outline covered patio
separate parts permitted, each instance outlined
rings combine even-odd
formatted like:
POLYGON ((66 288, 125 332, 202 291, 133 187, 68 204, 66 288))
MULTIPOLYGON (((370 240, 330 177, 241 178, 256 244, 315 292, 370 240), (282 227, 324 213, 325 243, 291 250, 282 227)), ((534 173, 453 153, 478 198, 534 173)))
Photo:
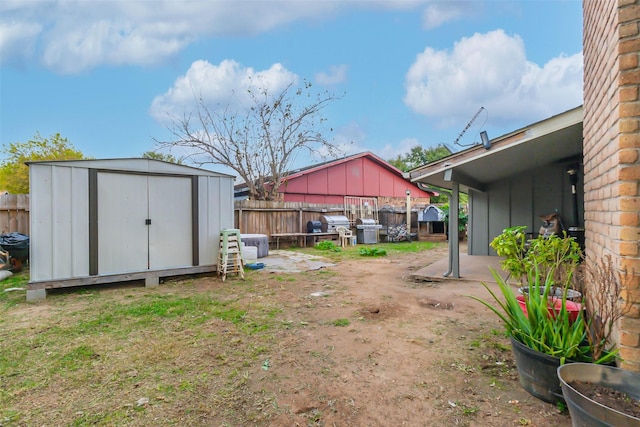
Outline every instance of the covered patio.
POLYGON ((527 232, 536 233, 542 224, 539 216, 554 213, 559 213, 565 230, 571 228, 580 233, 584 226, 584 198, 582 152, 582 134, 583 108, 580 106, 496 138, 489 139, 472 147, 405 173, 405 177, 426 190, 434 190, 448 195, 450 203, 450 230, 448 266, 440 276, 462 278, 469 269, 461 263, 470 263, 470 258, 461 256, 458 231, 459 194, 465 193, 469 194, 469 211, 467 256, 495 256, 495 252, 489 247, 489 243, 508 226, 527 226, 527 232))

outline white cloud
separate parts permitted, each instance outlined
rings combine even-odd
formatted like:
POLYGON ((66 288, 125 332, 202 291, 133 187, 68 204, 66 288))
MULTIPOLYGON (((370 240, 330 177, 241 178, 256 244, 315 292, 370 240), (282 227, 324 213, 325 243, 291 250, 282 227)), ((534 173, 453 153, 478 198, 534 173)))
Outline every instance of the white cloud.
POLYGON ((470 2, 464 2, 458 1, 450 2, 433 2, 425 7, 422 18, 424 28, 429 29, 433 29, 439 27, 445 23, 457 20, 464 16, 469 14, 472 9, 470 2))
POLYGON ((400 155, 404 155, 410 152, 412 148, 416 146, 421 145, 419 141, 415 138, 407 138, 400 141, 399 143, 392 144, 386 143, 381 150, 377 150, 376 154, 380 157, 386 160, 393 159, 400 155))
POLYGON ((156 96, 150 108, 150 113, 157 121, 162 122, 167 121, 167 116, 182 117, 183 113, 192 111, 200 98, 211 108, 226 108, 231 103, 231 107, 241 105, 247 105, 249 101, 247 90, 251 87, 265 88, 271 93, 279 93, 289 84, 298 82, 298 76, 285 68, 280 64, 274 64, 269 69, 257 71, 250 67, 244 67, 240 64, 232 60, 224 60, 218 65, 213 65, 206 61, 200 60, 193 63, 184 75, 177 78, 172 87, 164 94, 156 96))
POLYGON ((328 72, 320 72, 315 75, 315 81, 319 84, 327 86, 334 85, 346 82, 347 76, 348 65, 342 64, 343 65, 331 66, 328 72))
POLYGON ((31 57, 35 48, 36 40, 42 29, 41 25, 36 23, 20 22, 0 22, 0 63, 8 62, 18 64, 31 57))
POLYGON ((581 53, 569 56, 562 55, 551 60, 542 67, 527 60, 524 43, 518 35, 509 36, 500 29, 483 34, 475 34, 456 43, 452 51, 438 51, 428 47, 416 57, 405 77, 405 104, 417 113, 435 120, 442 126, 467 122, 480 106, 484 106, 491 120, 495 123, 516 122, 523 118, 543 118, 582 104, 582 77, 583 69, 581 53))
POLYGON ((111 66, 124 64, 145 65, 160 63, 169 59, 190 43, 202 37, 249 35, 262 33, 278 26, 301 19, 317 20, 328 15, 341 6, 336 2, 279 1, 277 7, 270 1, 177 1, 173 0, 133 1, 98 0, 90 1, 73 0, 61 1, 17 1, 5 0, 0 7, 2 12, 2 63, 12 63, 37 47, 37 53, 47 68, 63 74, 77 73, 101 65, 111 66))

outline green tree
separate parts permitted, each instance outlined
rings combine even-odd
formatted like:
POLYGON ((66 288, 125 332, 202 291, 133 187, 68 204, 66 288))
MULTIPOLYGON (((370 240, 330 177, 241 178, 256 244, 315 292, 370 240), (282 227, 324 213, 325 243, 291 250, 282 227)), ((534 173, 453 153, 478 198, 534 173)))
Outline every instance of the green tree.
POLYGON ((59 133, 52 135, 49 139, 41 137, 38 132, 34 138, 26 142, 21 142, 11 143, 3 146, 1 151, 5 155, 5 159, 0 164, 0 190, 5 190, 15 194, 29 194, 29 174, 28 167, 24 162, 33 161, 56 160, 66 160, 85 159, 83 153, 76 149, 68 142, 67 138, 63 138, 59 133))
POLYGON ((426 164, 446 157, 452 154, 452 151, 444 144, 436 145, 438 146, 425 148, 419 145, 417 145, 411 148, 409 153, 402 155, 398 155, 395 159, 389 160, 389 163, 401 170, 405 172, 426 164))
POLYGON ((183 164, 183 158, 177 158, 171 154, 158 152, 154 151, 147 151, 142 154, 142 158, 158 160, 178 164, 183 164))

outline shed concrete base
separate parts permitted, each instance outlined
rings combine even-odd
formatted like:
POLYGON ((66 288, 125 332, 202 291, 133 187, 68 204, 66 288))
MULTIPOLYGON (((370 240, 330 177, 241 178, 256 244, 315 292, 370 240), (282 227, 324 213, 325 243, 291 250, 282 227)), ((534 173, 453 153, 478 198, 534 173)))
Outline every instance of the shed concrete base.
POLYGON ((158 287, 159 285, 160 278, 157 276, 154 277, 152 276, 145 278, 145 287, 158 287))
POLYGON ((36 289, 34 290, 27 290, 26 294, 26 298, 27 302, 35 302, 44 301, 46 298, 46 289, 36 289))

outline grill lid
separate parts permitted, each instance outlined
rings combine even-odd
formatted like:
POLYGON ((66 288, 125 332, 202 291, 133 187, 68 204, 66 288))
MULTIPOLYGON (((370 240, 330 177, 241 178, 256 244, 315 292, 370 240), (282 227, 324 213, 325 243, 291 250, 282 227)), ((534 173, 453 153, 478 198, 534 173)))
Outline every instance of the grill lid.
POLYGON ((322 224, 322 232, 335 232, 335 229, 339 226, 343 226, 349 229, 349 220, 346 216, 342 215, 321 215, 320 220, 322 224))
POLYGON ((356 221, 356 228, 359 229, 373 229, 382 228, 382 225, 378 224, 377 225, 375 220, 370 218, 358 218, 356 221))

